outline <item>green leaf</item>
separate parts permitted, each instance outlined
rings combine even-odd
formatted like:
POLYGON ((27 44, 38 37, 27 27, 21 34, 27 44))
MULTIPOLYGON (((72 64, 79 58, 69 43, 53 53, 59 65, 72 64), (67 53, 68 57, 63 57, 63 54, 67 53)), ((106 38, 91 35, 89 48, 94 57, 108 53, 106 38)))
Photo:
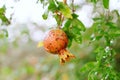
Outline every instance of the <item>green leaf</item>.
POLYGON ((68 7, 69 6, 61 2, 60 1, 58 5, 60 5, 58 7, 60 11, 64 16, 64 17, 72 19, 72 12, 70 8, 68 7))
POLYGON ((73 13, 72 16, 73 18, 77 18, 79 16, 77 14, 73 13))
POLYGON ((82 36, 80 35, 76 35, 74 39, 77 43, 82 43, 82 36))
POLYGON ((69 28, 72 22, 71 18, 70 20, 69 18, 64 25, 63 29, 65 32, 68 31, 69 28))
POLYGON ((82 41, 81 31, 85 31, 85 27, 83 23, 79 20, 76 18, 79 17, 75 14, 71 15, 73 16, 73 19, 68 19, 64 25, 63 29, 66 33, 69 39, 70 38, 71 38, 70 42, 71 41, 74 39, 77 43, 81 43, 82 41))
POLYGON ((62 27, 63 31, 65 31, 65 33, 67 34, 69 41, 68 46, 69 48, 72 44, 73 36, 69 30, 70 26, 72 22, 71 18, 70 20, 69 18, 64 25, 63 29, 62 27))
POLYGON ((97 71, 96 73, 96 68, 94 68, 89 72, 88 76, 88 80, 100 80, 96 77, 99 77, 96 75, 97 71))
MULTIPOLYGON (((83 23, 78 19, 77 20, 78 15, 74 14, 72 14, 73 18, 72 19, 68 19, 64 25, 63 29, 66 33, 68 37, 70 40, 68 40, 72 42, 72 40, 74 40, 78 43, 81 43, 82 42, 82 38, 81 31, 85 31, 85 27, 83 23)), ((71 43, 70 44, 71 46, 71 43)))
POLYGON ((74 27, 69 28, 71 29, 71 33, 75 34, 73 35, 81 34, 80 31, 80 29, 76 27, 72 26, 74 27))
POLYGON ((76 18, 77 19, 73 19, 72 22, 72 26, 75 27, 79 28, 81 31, 85 31, 85 27, 83 23, 78 19, 76 18))
POLYGON ((4 5, 1 9, 0 7, 0 19, 1 19, 3 24, 10 24, 10 23, 6 16, 5 15, 5 11, 6 9, 4 5))
POLYGON ((81 43, 82 42, 82 38, 81 33, 79 28, 75 27, 71 27, 69 31, 71 32, 73 36, 72 36, 74 40, 78 43, 81 43))
POLYGON ((101 17, 97 17, 92 19, 95 21, 102 21, 104 19, 101 17))
POLYGON ((72 44, 73 39, 71 38, 70 37, 68 41, 68 45, 67 45, 68 47, 69 49, 72 44))
POLYGON ((6 9, 6 7, 4 5, 1 9, 0 7, 0 14, 4 14, 6 9))
POLYGON ((104 36, 100 35, 99 36, 95 36, 97 37, 94 39, 99 40, 104 36))
POLYGON ((96 0, 92 0, 90 1, 96 3, 98 1, 96 0))
POLYGON ((110 37, 120 37, 120 29, 114 29, 116 30, 112 30, 108 33, 112 36, 110 37))
POLYGON ((45 2, 43 1, 45 0, 40 0, 41 3, 45 2))
POLYGON ((45 12, 44 13, 42 16, 45 21, 48 17, 48 13, 50 12, 47 11, 45 12))
POLYGON ((2 23, 7 24, 9 24, 10 23, 6 17, 5 15, 0 15, 0 19, 2 20, 2 23))
POLYGON ((86 64, 79 70, 82 72, 88 71, 92 69, 96 66, 96 62, 90 62, 86 64))
POLYGON ((108 9, 109 7, 109 0, 103 0, 103 4, 104 8, 108 9))
POLYGON ((117 24, 116 24, 112 22, 108 22, 105 24, 111 28, 117 28, 117 24))
POLYGON ((110 36, 110 37, 114 38, 115 37, 119 37, 120 35, 120 29, 117 25, 117 24, 112 22, 109 22, 105 24, 110 28, 108 33, 110 36))
POLYGON ((54 0, 49 0, 49 3, 48 10, 54 12, 58 10, 58 9, 57 5, 56 5, 54 0))

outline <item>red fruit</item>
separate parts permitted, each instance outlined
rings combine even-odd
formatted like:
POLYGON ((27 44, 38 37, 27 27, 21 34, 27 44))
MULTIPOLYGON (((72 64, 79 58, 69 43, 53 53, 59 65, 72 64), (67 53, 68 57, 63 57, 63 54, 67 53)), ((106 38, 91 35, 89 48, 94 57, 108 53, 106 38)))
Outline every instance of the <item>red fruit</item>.
POLYGON ((64 63, 70 59, 70 58, 74 58, 75 56, 67 51, 66 48, 68 43, 68 39, 66 33, 60 29, 55 29, 50 31, 49 31, 43 42, 43 43, 45 50, 53 54, 58 54, 60 58, 60 62, 63 63, 64 63))

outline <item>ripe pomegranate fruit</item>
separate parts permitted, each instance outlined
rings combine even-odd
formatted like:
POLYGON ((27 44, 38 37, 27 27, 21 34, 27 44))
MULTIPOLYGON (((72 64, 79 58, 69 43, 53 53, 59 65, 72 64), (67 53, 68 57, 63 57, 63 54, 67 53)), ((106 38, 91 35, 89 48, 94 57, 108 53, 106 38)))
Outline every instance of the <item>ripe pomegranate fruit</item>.
POLYGON ((46 51, 52 53, 52 54, 56 54, 59 55, 60 59, 60 63, 62 64, 71 59, 72 58, 76 57, 75 56, 67 51, 66 49, 68 42, 68 38, 66 34, 63 30, 59 29, 53 29, 52 31, 51 29, 45 37, 43 43, 43 45, 46 51))

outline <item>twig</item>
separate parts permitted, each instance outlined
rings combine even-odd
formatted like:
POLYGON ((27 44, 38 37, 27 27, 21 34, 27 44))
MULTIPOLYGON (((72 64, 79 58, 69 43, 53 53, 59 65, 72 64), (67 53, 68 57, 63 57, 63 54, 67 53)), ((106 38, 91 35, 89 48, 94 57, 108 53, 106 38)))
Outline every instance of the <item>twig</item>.
POLYGON ((74 13, 75 12, 74 5, 74 0, 72 0, 72 12, 74 13))
POLYGON ((63 3, 66 4, 67 4, 67 0, 63 0, 63 3))

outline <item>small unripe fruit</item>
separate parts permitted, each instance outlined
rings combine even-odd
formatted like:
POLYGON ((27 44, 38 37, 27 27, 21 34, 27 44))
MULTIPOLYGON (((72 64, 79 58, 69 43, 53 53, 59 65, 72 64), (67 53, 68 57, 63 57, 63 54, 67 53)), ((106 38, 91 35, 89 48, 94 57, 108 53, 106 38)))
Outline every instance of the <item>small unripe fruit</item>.
POLYGON ((74 58, 75 56, 68 52, 66 49, 68 42, 68 38, 66 34, 63 30, 59 29, 53 29, 52 31, 51 29, 45 37, 43 43, 43 45, 46 51, 53 54, 58 54, 60 58, 60 62, 63 63, 64 63, 70 59, 70 58, 74 58))

